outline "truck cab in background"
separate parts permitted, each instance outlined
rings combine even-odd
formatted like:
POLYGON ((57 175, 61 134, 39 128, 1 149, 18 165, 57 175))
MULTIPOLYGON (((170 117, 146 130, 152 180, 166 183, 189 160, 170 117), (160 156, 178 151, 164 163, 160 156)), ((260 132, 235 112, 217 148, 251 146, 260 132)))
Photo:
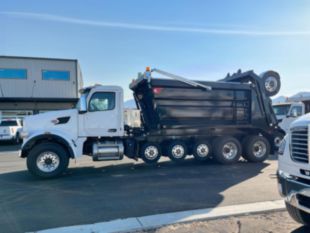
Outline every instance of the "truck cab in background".
POLYGON ((279 126, 286 132, 288 132, 290 124, 299 117, 305 114, 305 107, 304 103, 300 102, 286 102, 282 103, 279 103, 273 104, 273 109, 278 121, 279 126))

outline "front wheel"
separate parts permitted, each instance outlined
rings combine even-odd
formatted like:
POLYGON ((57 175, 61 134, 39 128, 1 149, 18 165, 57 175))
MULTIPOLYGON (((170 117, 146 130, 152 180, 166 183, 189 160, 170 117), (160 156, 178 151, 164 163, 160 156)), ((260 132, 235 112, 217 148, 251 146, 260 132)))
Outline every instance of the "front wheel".
POLYGON ((27 167, 30 173, 41 178, 54 178, 60 176, 67 169, 69 162, 69 158, 64 148, 60 145, 56 143, 52 143, 46 142, 47 143, 42 143, 35 146, 30 151, 27 157, 27 167))
POLYGON ((310 214, 303 211, 297 208, 286 202, 285 201, 286 207, 286 208, 292 218, 297 222, 307 226, 310 226, 310 214))

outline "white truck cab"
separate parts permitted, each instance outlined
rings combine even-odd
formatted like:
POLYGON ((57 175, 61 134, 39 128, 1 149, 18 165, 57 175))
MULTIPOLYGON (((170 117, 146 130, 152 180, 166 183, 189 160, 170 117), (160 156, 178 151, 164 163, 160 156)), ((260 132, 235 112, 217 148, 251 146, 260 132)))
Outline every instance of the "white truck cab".
POLYGON ((273 104, 273 109, 279 123, 279 125, 284 131, 288 132, 290 124, 300 116, 305 114, 305 107, 304 103, 300 102, 283 102, 285 103, 281 103, 273 104))
POLYGON ((292 218, 301 223, 306 225, 310 225, 310 152, 310 114, 306 114, 295 121, 291 123, 288 131, 280 146, 278 153, 278 159, 279 163, 278 168, 278 174, 279 192, 285 199, 286 207, 292 218))

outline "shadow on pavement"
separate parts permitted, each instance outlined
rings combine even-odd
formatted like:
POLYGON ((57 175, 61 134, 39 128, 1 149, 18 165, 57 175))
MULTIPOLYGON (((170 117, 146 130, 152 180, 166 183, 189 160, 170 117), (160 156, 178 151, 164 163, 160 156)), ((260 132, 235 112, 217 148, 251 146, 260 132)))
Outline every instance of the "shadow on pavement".
POLYGON ((32 176, 26 171, 13 172, 0 175, 0 209, 1 213, 0 224, 5 232, 24 232, 56 227, 105 221, 113 219, 148 215, 169 212, 214 207, 220 204, 223 199, 221 192, 233 186, 257 175, 269 164, 265 163, 252 164, 241 161, 237 164, 228 166, 219 165, 209 161, 205 163, 198 163, 193 160, 188 160, 183 164, 175 164, 171 162, 161 162, 157 167, 150 167, 144 164, 125 164, 96 167, 81 167, 69 169, 67 174, 58 179, 48 180, 40 180, 32 176))

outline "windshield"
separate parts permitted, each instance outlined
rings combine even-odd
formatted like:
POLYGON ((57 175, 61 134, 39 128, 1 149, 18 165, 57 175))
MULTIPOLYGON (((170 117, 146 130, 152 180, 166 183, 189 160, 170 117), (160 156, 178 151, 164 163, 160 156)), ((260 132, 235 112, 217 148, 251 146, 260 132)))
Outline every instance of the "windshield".
POLYGON ((285 105, 279 105, 273 106, 274 113, 277 115, 287 115, 289 111, 291 105, 289 104, 285 105))
POLYGON ((18 126, 17 121, 2 121, 0 124, 0 126, 17 126, 17 124, 18 126))

